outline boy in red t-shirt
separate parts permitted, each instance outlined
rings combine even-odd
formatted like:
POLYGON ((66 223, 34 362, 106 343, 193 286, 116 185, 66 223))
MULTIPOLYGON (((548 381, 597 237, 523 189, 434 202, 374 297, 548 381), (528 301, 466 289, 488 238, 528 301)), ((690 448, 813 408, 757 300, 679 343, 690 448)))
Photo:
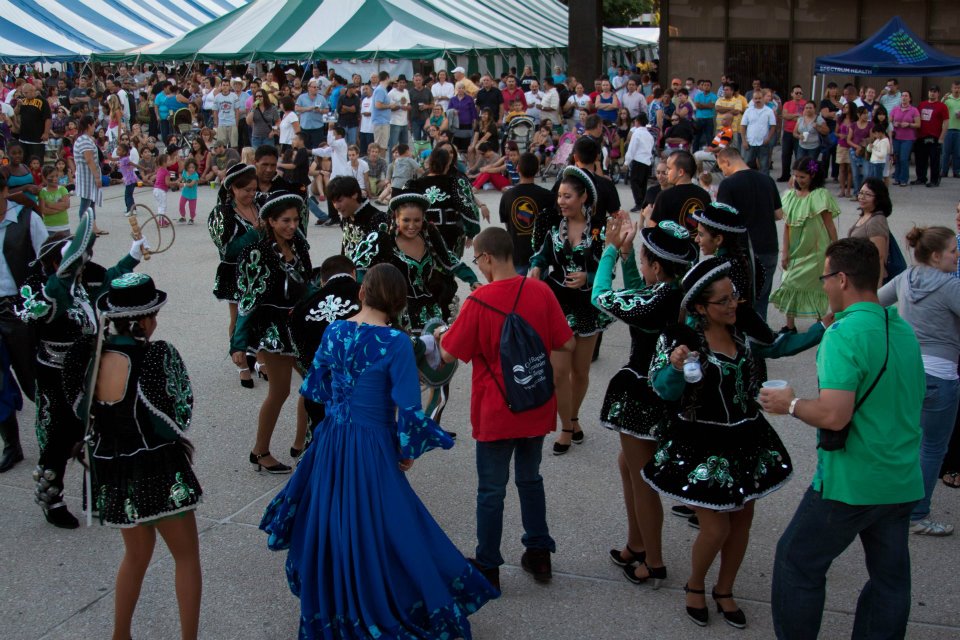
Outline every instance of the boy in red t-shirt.
POLYGON ((546 284, 538 280, 517 275, 513 262, 513 242, 503 228, 489 227, 473 239, 476 265, 489 283, 475 291, 465 302, 455 322, 445 332, 440 329, 442 358, 448 362, 482 360, 473 365, 471 403, 471 421, 476 442, 478 481, 476 566, 499 590, 499 566, 505 562, 500 553, 504 499, 511 458, 515 455, 515 477, 525 531, 522 542, 526 549, 520 563, 537 581, 546 582, 552 577, 550 555, 556 548, 547 526, 545 495, 539 468, 544 437, 556 429, 556 397, 536 408, 516 413, 509 409, 500 390, 503 384, 499 358, 500 338, 504 316, 471 301, 473 297, 506 313, 512 309, 522 282, 524 287, 515 311, 539 334, 549 357, 550 351, 573 351, 574 338, 556 298, 546 284))

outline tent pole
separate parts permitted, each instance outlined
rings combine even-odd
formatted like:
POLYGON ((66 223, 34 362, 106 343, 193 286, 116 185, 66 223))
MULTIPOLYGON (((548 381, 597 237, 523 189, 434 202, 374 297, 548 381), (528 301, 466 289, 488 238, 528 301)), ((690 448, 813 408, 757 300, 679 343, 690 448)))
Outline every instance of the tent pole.
POLYGON ((810 100, 813 102, 816 91, 817 81, 817 76, 815 72, 812 79, 811 93, 810 96, 810 100))

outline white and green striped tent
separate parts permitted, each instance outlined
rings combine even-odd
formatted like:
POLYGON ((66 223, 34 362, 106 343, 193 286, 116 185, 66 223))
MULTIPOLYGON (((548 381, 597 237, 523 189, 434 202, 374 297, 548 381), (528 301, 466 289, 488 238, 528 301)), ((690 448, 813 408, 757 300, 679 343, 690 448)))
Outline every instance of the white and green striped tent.
MULTIPOLYGON (((93 61, 219 61, 366 59, 445 59, 451 62, 465 61, 471 70, 496 71, 504 67, 532 64, 539 73, 546 73, 552 64, 562 63, 567 47, 567 7, 556 0, 256 0, 180 37, 136 48, 93 55, 93 61)), ((604 50, 609 55, 632 53, 644 49, 650 51, 655 45, 604 29, 604 50)))

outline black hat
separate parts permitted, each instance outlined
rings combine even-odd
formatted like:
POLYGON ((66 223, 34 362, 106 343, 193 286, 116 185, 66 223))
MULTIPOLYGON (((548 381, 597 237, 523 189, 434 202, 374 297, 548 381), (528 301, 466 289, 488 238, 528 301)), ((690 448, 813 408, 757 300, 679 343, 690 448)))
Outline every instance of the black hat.
POLYGON ((286 191, 277 191, 270 194, 267 200, 261 207, 259 211, 259 218, 265 219, 275 212, 291 208, 296 208, 299 210, 303 204, 303 200, 299 195, 286 191))
POLYGON ((394 214, 397 208, 404 204, 415 204, 420 206, 425 211, 430 207, 431 203, 430 199, 425 195, 418 192, 405 190, 398 190, 394 196, 389 200, 389 210, 394 214))
POLYGON ((696 210, 691 213, 692 218, 710 229, 725 233, 746 233, 747 229, 742 218, 737 210, 732 206, 722 203, 716 203, 712 202, 701 210, 696 210))
POLYGON ((597 202, 597 192, 596 187, 590 175, 584 170, 574 166, 568 166, 563 170, 562 177, 565 178, 570 177, 579 180, 584 184, 586 190, 587 196, 586 206, 591 207, 597 202))
POLYGON ((97 308, 105 318, 116 318, 137 319, 155 314, 165 303, 167 299, 167 294, 157 289, 151 277, 143 273, 131 272, 114 279, 110 282, 108 292, 97 301, 97 308))
POLYGON ((722 258, 712 257, 697 263, 682 279, 682 285, 685 293, 681 303, 681 308, 692 311, 692 300, 698 296, 703 290, 714 282, 726 276, 731 267, 730 261, 722 258))
POLYGON ((256 168, 252 165, 250 165, 240 162, 232 165, 227 169, 222 183, 224 188, 230 189, 229 188, 238 177, 249 172, 255 172, 256 168))
POLYGON ((663 259, 682 264, 689 264, 697 258, 698 250, 691 238, 688 230, 676 222, 670 221, 662 221, 655 227, 648 227, 641 230, 640 235, 641 242, 650 252, 663 259))

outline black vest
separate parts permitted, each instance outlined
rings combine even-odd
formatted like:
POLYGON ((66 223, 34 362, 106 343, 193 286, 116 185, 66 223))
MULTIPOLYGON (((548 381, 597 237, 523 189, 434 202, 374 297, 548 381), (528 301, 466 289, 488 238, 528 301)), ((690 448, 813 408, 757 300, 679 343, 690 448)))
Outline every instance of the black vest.
MULTIPOLYGON (((2 248, 3 258, 18 288, 24 283, 29 273, 29 264, 35 257, 30 230, 32 213, 27 207, 22 207, 15 222, 6 227, 6 232, 2 248)), ((11 206, 18 206, 8 199, 8 215, 11 206)))

